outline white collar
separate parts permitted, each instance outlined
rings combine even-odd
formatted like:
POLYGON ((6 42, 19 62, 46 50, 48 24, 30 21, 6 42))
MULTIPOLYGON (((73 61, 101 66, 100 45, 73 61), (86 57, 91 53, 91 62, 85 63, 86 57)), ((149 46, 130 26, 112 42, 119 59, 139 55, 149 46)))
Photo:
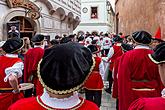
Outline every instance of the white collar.
POLYGON ((72 108, 79 104, 81 101, 79 98, 77 91, 76 93, 75 91, 74 95, 69 97, 70 98, 59 99, 50 97, 46 90, 44 88, 44 92, 41 97, 40 97, 43 103, 48 106, 54 108, 60 109, 61 108, 65 109, 70 108, 72 108))
POLYGON ((146 45, 137 45, 137 47, 136 45, 134 49, 150 49, 150 47, 146 45))
POLYGON ((14 58, 18 58, 18 54, 5 54, 6 57, 14 58))
POLYGON ((37 47, 44 49, 44 45, 34 45, 34 48, 39 48, 37 47))

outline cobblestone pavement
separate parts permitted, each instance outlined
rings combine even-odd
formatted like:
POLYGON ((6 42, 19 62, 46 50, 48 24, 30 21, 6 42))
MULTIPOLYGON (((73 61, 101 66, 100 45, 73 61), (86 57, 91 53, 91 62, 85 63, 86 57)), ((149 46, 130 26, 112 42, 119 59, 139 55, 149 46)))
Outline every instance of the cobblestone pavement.
POLYGON ((104 91, 103 90, 102 102, 100 110, 116 110, 116 100, 115 99, 111 97, 111 95, 107 93, 104 91))
MULTIPOLYGON (((103 90, 102 99, 102 103, 100 109, 101 110, 116 110, 116 100, 115 99, 111 97, 111 95, 107 93, 104 91, 103 90)), ((84 94, 81 94, 82 97, 84 97, 84 94)))

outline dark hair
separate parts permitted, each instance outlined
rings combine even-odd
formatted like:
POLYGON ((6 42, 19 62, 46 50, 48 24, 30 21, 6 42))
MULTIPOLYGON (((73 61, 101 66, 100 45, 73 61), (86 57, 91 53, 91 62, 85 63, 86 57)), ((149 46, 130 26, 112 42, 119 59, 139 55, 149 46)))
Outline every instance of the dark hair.
POLYGON ((51 45, 55 45, 60 43, 58 40, 54 39, 50 41, 51 45))

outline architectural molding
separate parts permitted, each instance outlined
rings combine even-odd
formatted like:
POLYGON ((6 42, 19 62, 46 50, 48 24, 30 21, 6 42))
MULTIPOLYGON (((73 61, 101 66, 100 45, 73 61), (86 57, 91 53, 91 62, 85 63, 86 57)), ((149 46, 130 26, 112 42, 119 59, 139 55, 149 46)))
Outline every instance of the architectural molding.
POLYGON ((111 28, 111 25, 107 23, 80 23, 80 26, 110 26, 111 28))

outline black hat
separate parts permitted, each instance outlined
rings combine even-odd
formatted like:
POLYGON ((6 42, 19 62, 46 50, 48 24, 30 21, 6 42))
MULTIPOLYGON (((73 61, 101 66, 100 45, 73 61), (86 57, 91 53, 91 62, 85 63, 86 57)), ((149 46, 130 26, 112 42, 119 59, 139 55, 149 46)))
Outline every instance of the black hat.
POLYGON ((34 36, 33 36, 31 40, 32 40, 33 43, 42 43, 40 42, 44 41, 44 35, 38 34, 34 36))
POLYGON ((133 40, 137 43, 140 44, 150 44, 152 39, 151 33, 150 35, 148 32, 144 31, 136 31, 138 32, 134 32, 132 35, 133 40))
POLYGON ((24 43, 22 39, 17 37, 13 37, 15 38, 8 39, 4 44, 2 47, 3 50, 7 53, 14 53, 21 49, 24 45, 24 43))
POLYGON ((86 47, 90 49, 89 50, 93 53, 98 53, 99 51, 99 50, 96 45, 90 45, 86 47))
POLYGON ((80 89, 89 75, 90 73, 93 69, 95 63, 92 57, 92 55, 89 49, 85 47, 78 43, 73 42, 69 42, 69 43, 60 44, 46 50, 45 51, 43 58, 39 64, 38 67, 38 76, 40 81, 44 88, 50 92, 56 94, 67 94, 71 93, 80 89))
POLYGON ((155 63, 157 64, 164 63, 165 63, 165 42, 162 43, 156 46, 155 50, 154 48, 154 53, 153 54, 149 54, 149 58, 155 63))
POLYGON ((60 40, 60 44, 67 43, 72 41, 72 39, 68 37, 64 37, 60 40))
POLYGON ((122 43, 121 46, 122 50, 125 52, 133 49, 133 46, 129 44, 122 43))
POLYGON ((122 42, 124 40, 118 35, 114 35, 113 41, 114 40, 116 42, 122 42))
POLYGON ((79 38, 78 36, 78 41, 83 41, 84 40, 84 36, 82 34, 79 38))

